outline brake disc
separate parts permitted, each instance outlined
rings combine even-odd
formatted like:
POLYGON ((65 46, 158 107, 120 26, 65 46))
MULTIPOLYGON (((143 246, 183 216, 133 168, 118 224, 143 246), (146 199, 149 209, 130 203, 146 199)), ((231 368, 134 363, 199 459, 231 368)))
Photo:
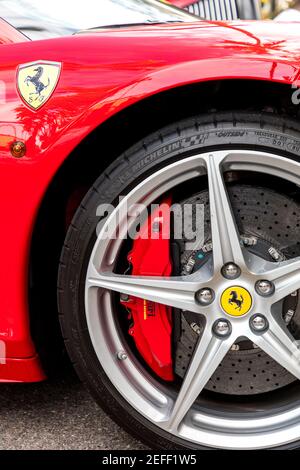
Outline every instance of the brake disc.
MULTIPOLYGON (((249 251, 269 261, 277 262, 300 255, 299 230, 300 225, 299 204, 291 198, 268 188, 234 184, 227 189, 232 205, 233 210, 244 245, 249 251)), ((207 384, 205 388, 215 392, 233 395, 248 395, 268 392, 280 388, 293 382, 295 378, 254 344, 247 340, 243 340, 233 346, 207 384)), ((198 315, 188 312, 180 312, 180 333, 175 342, 175 372, 178 376, 183 377, 187 369, 196 344, 203 331, 203 325, 198 315)), ((181 203, 190 205, 202 204, 204 208, 204 238, 202 246, 193 251, 186 251, 182 242, 181 247, 181 270, 183 275, 191 274, 205 264, 212 255, 208 191, 203 191, 181 203)), ((282 307, 282 316, 295 339, 300 339, 300 309, 298 299, 298 292, 294 292, 284 300, 282 307)), ((195 227, 194 210, 190 222, 190 230, 195 227)), ((184 237, 183 242, 188 240, 184 237)))

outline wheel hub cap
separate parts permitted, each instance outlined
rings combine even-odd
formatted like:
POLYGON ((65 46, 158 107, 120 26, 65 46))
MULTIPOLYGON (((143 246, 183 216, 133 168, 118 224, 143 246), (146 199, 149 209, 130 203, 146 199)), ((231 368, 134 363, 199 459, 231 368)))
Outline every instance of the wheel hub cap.
POLYGON ((237 286, 231 286, 224 290, 221 297, 221 305, 225 313, 231 316, 238 317, 244 316, 248 313, 252 306, 252 297, 248 291, 248 290, 243 287, 237 286))

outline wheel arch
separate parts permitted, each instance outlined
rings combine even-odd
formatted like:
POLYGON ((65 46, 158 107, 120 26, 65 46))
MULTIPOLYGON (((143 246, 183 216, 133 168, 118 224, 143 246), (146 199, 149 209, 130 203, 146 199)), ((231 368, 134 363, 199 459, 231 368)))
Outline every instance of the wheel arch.
POLYGON ((30 265, 29 308, 31 335, 47 372, 51 373, 51 364, 61 357, 62 342, 58 322, 58 315, 56 303, 56 281, 60 254, 68 225, 76 208, 86 191, 96 179, 115 158, 136 143, 144 139, 150 134, 176 121, 204 113, 212 113, 221 112, 246 110, 255 112, 260 111, 296 117, 297 107, 292 105, 290 85, 259 80, 234 79, 201 82, 177 87, 152 95, 121 110, 90 132, 68 156, 55 174, 45 194, 39 209, 33 229, 29 261, 30 265), (41 251, 45 245, 50 247, 46 260, 41 251), (47 272, 48 282, 41 281, 41 271, 47 272), (104 156, 100 159, 94 156, 104 147, 104 156), (45 312, 45 296, 48 300, 45 312), (39 315, 43 309, 43 315, 39 315))

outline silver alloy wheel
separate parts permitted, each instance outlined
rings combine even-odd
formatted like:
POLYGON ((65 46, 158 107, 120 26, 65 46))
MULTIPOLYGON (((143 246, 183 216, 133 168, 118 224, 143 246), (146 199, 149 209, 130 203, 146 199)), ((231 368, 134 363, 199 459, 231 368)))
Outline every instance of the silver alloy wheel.
POLYGON ((199 445, 227 449, 231 448, 256 449, 283 445, 300 439, 300 406, 296 404, 279 412, 253 418, 218 414, 202 409, 194 402, 234 342, 241 337, 247 337, 298 379, 300 379, 300 351, 297 343, 279 318, 277 306, 283 298, 300 288, 300 257, 278 263, 267 262, 248 252, 242 247, 222 175, 224 171, 254 171, 283 178, 296 184, 300 182, 300 165, 296 162, 277 155, 259 152, 233 150, 195 155, 169 165, 153 174, 135 187, 121 202, 105 223, 98 237, 89 262, 86 281, 85 298, 86 313, 89 332, 96 354, 109 379, 122 396, 139 413, 160 428, 174 435, 199 445), (129 227, 124 223, 126 215, 122 209, 140 203, 148 206, 159 197, 182 182, 204 175, 208 175, 213 251, 213 263, 190 275, 182 277, 142 277, 113 274, 121 245, 129 227), (117 325, 111 296, 111 292, 119 292, 203 315, 206 321, 204 332, 200 338, 177 396, 167 387, 158 382, 145 370, 131 351, 117 325), (237 283, 251 294, 252 304, 248 312, 240 317, 230 316, 221 309, 220 300, 224 291, 237 283), (214 322, 223 318, 230 320, 231 334, 223 338, 214 334, 213 329, 214 322), (206 306, 200 305, 195 294, 203 288, 211 288, 215 294, 213 302, 206 306), (226 279, 221 272, 225 263, 233 263, 241 269, 241 275, 235 280, 226 279), (275 290, 268 296, 259 295, 255 287, 260 280, 272 281, 275 290), (262 331, 254 330, 252 317, 260 313, 266 317, 268 327, 262 331), (103 234, 110 224, 118 225, 119 235, 117 239, 104 238, 103 234), (125 352, 124 360, 120 360, 120 352, 125 352))

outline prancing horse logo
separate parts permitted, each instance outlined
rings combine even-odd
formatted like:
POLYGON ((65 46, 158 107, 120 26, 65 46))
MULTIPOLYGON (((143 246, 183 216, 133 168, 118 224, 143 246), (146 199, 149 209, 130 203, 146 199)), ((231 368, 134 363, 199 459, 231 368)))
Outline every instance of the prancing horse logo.
POLYGON ((224 290, 221 296, 220 301, 221 306, 225 313, 232 316, 236 317, 240 317, 248 313, 252 306, 252 298, 248 290, 243 287, 239 286, 230 286, 224 290))
POLYGON ((231 296, 228 301, 229 304, 236 304, 236 308, 234 309, 239 309, 237 310, 241 311, 242 306, 244 302, 244 298, 243 298, 242 294, 240 294, 240 298, 239 300, 237 292, 233 290, 233 291, 230 292, 230 296, 231 296))
POLYGON ((55 89, 60 77, 62 64, 57 62, 43 61, 38 61, 20 65, 17 71, 17 87, 20 95, 24 102, 33 110, 37 110, 49 100, 55 89))
POLYGON ((50 84, 50 80, 48 76, 48 83, 45 85, 40 79, 42 75, 44 70, 42 66, 40 66, 35 69, 34 68, 35 75, 33 76, 28 75, 24 81, 28 87, 30 82, 31 83, 35 86, 35 91, 30 93, 30 96, 29 101, 31 102, 38 99, 41 103, 43 101, 45 97, 41 94, 50 84), (34 98, 33 95, 37 95, 34 98))

